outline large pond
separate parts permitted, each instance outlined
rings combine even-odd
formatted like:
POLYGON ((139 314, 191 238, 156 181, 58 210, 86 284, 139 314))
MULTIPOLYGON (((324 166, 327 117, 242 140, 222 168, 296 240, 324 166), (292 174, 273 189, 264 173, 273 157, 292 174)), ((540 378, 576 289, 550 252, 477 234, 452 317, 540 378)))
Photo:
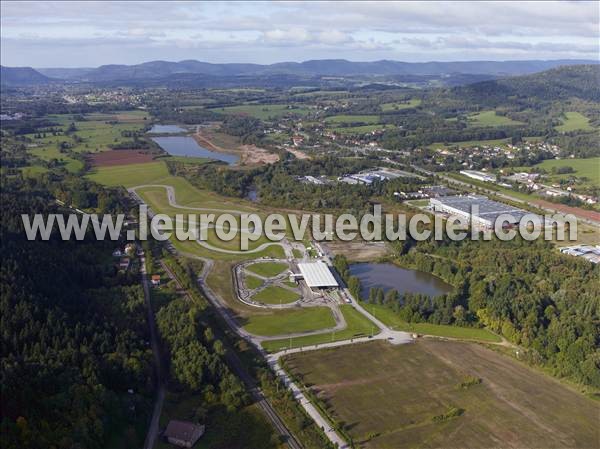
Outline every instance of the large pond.
POLYGON ((155 124, 148 132, 148 133, 153 134, 176 134, 180 133, 187 132, 186 129, 180 127, 176 125, 167 125, 155 124))
POLYGON ((433 297, 448 293, 452 290, 452 286, 446 283, 439 278, 430 274, 414 270, 401 268, 389 263, 358 263, 349 265, 351 275, 356 276, 361 281, 361 297, 368 298, 370 289, 375 287, 381 288, 385 291, 393 289, 397 290, 401 294, 406 292, 423 294, 433 297))
POLYGON ((183 136, 169 136, 167 137, 155 137, 151 139, 168 153, 174 156, 199 157, 219 160, 230 164, 235 164, 240 158, 236 155, 209 150, 199 145, 193 137, 183 136))

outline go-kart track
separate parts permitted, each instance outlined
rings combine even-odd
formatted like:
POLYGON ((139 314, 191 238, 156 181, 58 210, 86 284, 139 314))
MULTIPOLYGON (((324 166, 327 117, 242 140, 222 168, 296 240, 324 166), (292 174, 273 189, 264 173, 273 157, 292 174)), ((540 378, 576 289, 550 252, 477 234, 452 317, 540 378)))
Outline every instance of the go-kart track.
MULTIPOLYGON (((309 287, 304 280, 299 279, 295 288, 288 284, 290 273, 298 273, 298 261, 293 258, 293 249, 305 248, 301 245, 284 239, 280 242, 265 243, 249 251, 236 251, 216 247, 204 241, 196 242, 210 251, 232 254, 246 254, 260 251, 266 247, 276 245, 283 247, 287 259, 265 258, 246 261, 234 265, 232 276, 237 300, 248 306, 259 308, 286 309, 323 306, 330 308, 335 321, 335 327, 306 332, 297 332, 267 337, 250 333, 242 327, 235 317, 235 313, 229 308, 225 300, 218 295, 207 285, 206 280, 214 264, 211 259, 190 254, 181 255, 203 260, 203 269, 198 278, 199 285, 205 296, 222 316, 228 325, 234 332, 257 348, 273 370, 281 379, 312 419, 321 427, 329 440, 340 448, 350 448, 349 444, 332 428, 328 421, 307 398, 299 387, 290 378, 279 362, 280 356, 297 352, 336 347, 376 340, 384 340, 391 344, 404 344, 414 342, 410 333, 392 330, 362 307, 351 295, 339 277, 332 271, 340 287, 335 289, 316 290, 309 287), (266 341, 287 338, 292 339, 305 336, 326 334, 347 329, 347 323, 340 309, 341 304, 348 304, 370 321, 376 330, 371 335, 324 343, 293 347, 269 354, 261 344, 266 341), (267 303, 252 298, 271 287, 275 287, 298 295, 298 299, 285 304, 281 302, 267 303), (286 264, 288 268, 270 276, 247 271, 253 266, 261 263, 277 263, 286 264), (252 276, 262 281, 262 285, 255 288, 247 288, 247 276, 252 276)), ((127 189, 133 199, 140 204, 147 204, 137 190, 145 188, 159 187, 165 189, 169 205, 174 208, 210 212, 230 213, 240 215, 241 211, 177 205, 174 187, 167 185, 141 185, 127 189)), ((323 255, 320 261, 330 267, 332 263, 328 253, 314 241, 313 243, 323 255)), ((310 260, 305 250, 300 263, 305 263, 310 260)), ((177 252, 173 245, 168 243, 169 251, 177 252)), ((148 214, 151 218, 155 214, 148 206, 148 214)))

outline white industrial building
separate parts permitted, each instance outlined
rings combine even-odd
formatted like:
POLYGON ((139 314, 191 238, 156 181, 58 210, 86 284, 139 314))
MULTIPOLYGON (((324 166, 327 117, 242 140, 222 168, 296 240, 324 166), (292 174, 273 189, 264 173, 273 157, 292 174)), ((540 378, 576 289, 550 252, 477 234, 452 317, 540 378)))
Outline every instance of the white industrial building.
POLYGON ((321 261, 309 263, 299 263, 298 266, 300 273, 292 275, 296 279, 303 279, 309 288, 335 288, 339 285, 328 266, 328 265, 321 261))
POLYGON ((461 169, 460 174, 464 175, 470 178, 486 182, 495 182, 496 180, 497 179, 495 175, 484 172, 472 170, 462 170, 461 169))
POLYGON ((449 196, 430 199, 430 206, 434 211, 466 218, 476 225, 485 228, 490 229, 494 228, 495 221, 501 214, 510 214, 513 218, 506 221, 504 225, 513 225, 518 223, 528 212, 524 210, 491 200, 484 196, 474 195, 463 195, 461 196, 449 196))
POLYGON ((591 262, 596 264, 600 263, 600 245, 593 246, 589 245, 575 245, 572 246, 560 248, 561 253, 569 255, 583 258, 591 262))

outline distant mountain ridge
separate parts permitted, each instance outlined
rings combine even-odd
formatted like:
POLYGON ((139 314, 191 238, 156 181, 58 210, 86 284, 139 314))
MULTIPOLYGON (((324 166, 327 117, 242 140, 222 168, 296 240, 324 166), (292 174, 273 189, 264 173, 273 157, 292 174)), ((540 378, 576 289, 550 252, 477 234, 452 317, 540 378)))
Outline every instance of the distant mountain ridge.
POLYGON ((370 77, 394 77, 427 76, 474 75, 490 78, 523 75, 540 72, 561 66, 584 64, 597 64, 597 61, 579 60, 476 61, 434 62, 415 63, 389 60, 367 62, 358 62, 339 59, 325 59, 300 62, 284 62, 266 65, 246 63, 232 63, 216 64, 194 60, 186 60, 177 62, 163 61, 153 61, 132 65, 109 64, 94 68, 55 68, 35 69, 28 67, 2 67, 2 84, 15 85, 45 84, 54 81, 102 83, 127 82, 170 81, 178 82, 183 77, 189 80, 191 76, 205 77, 207 82, 213 77, 236 78, 285 76, 298 77, 347 77, 351 76, 370 77))
MULTIPOLYGON (((162 61, 154 61, 133 65, 104 65, 94 69, 81 69, 78 76, 69 75, 69 79, 94 82, 124 80, 163 78, 179 74, 197 74, 215 76, 261 76, 277 74, 283 74, 303 76, 342 76, 441 75, 456 73, 502 76, 522 75, 547 70, 558 66, 589 63, 596 61, 578 60, 561 60, 545 61, 541 60, 519 61, 480 61, 434 62, 415 63, 387 60, 368 62, 356 62, 339 59, 327 59, 325 60, 310 60, 302 62, 284 62, 267 65, 239 63, 214 64, 195 60, 186 60, 178 62, 162 61)), ((44 69, 50 71, 46 73, 62 79, 59 69, 44 69)))
POLYGON ((12 67, 0 66, 0 84, 10 86, 47 84, 52 80, 30 67, 12 67))

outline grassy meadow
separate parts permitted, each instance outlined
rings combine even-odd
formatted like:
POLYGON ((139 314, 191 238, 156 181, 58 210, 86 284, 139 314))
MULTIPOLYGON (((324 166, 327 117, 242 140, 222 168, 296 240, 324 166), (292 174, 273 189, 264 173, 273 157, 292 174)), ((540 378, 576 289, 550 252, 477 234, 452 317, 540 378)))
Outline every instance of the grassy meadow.
POLYGON ((578 112, 571 111, 564 114, 564 118, 562 120, 562 124, 558 126, 555 126, 555 129, 560 132, 567 132, 576 131, 580 130, 587 131, 594 129, 590 124, 588 118, 582 114, 578 112))
POLYGON ((283 358, 286 369, 304 384, 333 421, 353 440, 355 447, 367 449, 438 448, 524 448, 593 447, 598 443, 597 421, 600 411, 598 403, 507 357, 477 344, 424 340, 411 344, 395 346, 379 341, 325 350, 296 353, 283 358))

